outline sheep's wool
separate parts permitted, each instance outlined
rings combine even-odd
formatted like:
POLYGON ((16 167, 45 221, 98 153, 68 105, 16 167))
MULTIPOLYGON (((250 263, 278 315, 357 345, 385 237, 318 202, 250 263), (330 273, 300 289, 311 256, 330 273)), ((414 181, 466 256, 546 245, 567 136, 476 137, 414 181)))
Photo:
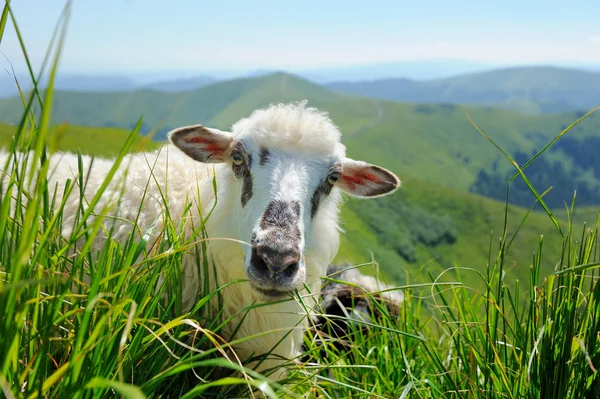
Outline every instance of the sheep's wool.
MULTIPOLYGON (((236 180, 228 164, 205 164, 193 160, 171 144, 166 144, 156 152, 136 153, 127 155, 96 206, 97 213, 107 206, 110 210, 103 221, 114 240, 124 242, 134 229, 140 238, 156 222, 147 245, 152 246, 162 233, 166 208, 176 225, 185 224, 185 231, 189 234, 201 224, 200 209, 209 212, 215 200, 212 179, 216 177, 218 196, 217 204, 206 224, 209 240, 207 244, 209 258, 215 265, 219 285, 238 279, 245 279, 242 244, 226 238, 236 238, 236 220, 245 216, 234 213, 240 198, 230 189, 236 180), (185 210, 190 201, 194 204, 189 211, 185 210)), ((345 148, 340 142, 340 132, 325 114, 301 103, 276 105, 256 111, 234 124, 231 132, 234 138, 248 137, 263 146, 344 157, 345 148)), ((222 312, 223 320, 237 313, 225 331, 228 335, 244 319, 235 338, 264 333, 269 330, 279 330, 236 345, 235 350, 240 358, 272 351, 273 355, 288 358, 294 357, 301 344, 306 311, 294 300, 255 309, 246 314, 239 310, 256 303, 257 298, 246 282, 234 284, 222 292, 223 303, 222 312)), ((307 284, 313 293, 310 297, 304 292, 306 304, 310 307, 318 298, 320 278, 335 255, 339 244, 338 213, 340 193, 335 189, 322 206, 311 230, 307 235, 305 262, 307 270, 307 284)), ((67 179, 78 183, 78 159, 74 153, 54 153, 51 158, 48 175, 49 188, 63 194, 67 179)), ((207 278, 213 283, 215 276, 201 276, 197 264, 197 253, 192 248, 184 257, 182 264, 184 310, 189 310, 197 300, 203 279, 207 278)), ((112 159, 93 158, 83 155, 83 168, 86 173, 91 168, 84 192, 88 201, 97 193, 114 164, 112 159)), ((68 237, 80 205, 79 190, 76 186, 64 208, 63 234, 68 237)), ((106 238, 102 231, 93 244, 94 248, 101 248, 106 238)), ((263 362, 260 370, 278 365, 277 360, 263 362)), ((8 154, 2 151, 0 160, 4 166, 8 154)))
POLYGON ((341 134, 337 127, 333 124, 327 114, 312 107, 306 107, 306 101, 298 103, 273 105, 269 108, 256 110, 249 117, 241 119, 233 125, 233 136, 239 138, 250 135, 257 144, 269 148, 290 149, 318 154, 331 154, 341 157, 345 156, 345 146, 340 142, 341 134))

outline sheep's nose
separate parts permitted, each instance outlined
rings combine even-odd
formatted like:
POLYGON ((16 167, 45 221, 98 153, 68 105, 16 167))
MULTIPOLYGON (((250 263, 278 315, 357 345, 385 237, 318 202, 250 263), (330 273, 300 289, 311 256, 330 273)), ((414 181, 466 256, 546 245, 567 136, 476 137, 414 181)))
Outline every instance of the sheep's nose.
POLYGON ((294 274, 298 267, 301 258, 301 254, 298 250, 290 248, 285 250, 276 250, 267 245, 258 244, 255 248, 256 253, 262 261, 263 265, 255 265, 259 267, 267 268, 270 273, 276 275, 285 272, 290 275, 294 274))

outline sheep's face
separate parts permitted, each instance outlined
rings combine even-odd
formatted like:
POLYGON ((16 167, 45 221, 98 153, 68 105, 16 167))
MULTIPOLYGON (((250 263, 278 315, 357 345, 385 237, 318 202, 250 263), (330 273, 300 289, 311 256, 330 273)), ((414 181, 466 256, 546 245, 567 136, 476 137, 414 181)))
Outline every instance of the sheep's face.
POLYGON ((331 151, 310 151, 292 146, 267 146, 249 131, 244 134, 234 134, 196 125, 173 130, 169 135, 171 141, 187 155, 200 162, 225 162, 231 170, 235 184, 235 209, 231 209, 232 217, 238 214, 239 230, 236 239, 252 244, 245 246, 245 272, 253 289, 263 300, 278 300, 303 287, 307 275, 305 255, 312 230, 319 217, 337 217, 335 200, 331 198, 332 190, 339 189, 354 196, 363 197, 375 197, 391 193, 398 187, 399 181, 394 174, 380 167, 346 158, 338 145, 331 151))

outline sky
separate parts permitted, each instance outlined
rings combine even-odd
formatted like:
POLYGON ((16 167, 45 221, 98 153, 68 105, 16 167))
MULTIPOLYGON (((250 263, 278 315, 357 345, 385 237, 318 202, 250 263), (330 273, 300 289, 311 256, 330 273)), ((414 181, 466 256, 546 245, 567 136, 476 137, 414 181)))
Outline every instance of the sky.
MULTIPOLYGON (((237 0, 206 1, 202 0, 73 0, 60 69, 83 73, 140 73, 165 70, 183 70, 206 71, 224 69, 311 69, 423 59, 470 60, 493 64, 522 64, 563 62, 600 65, 600 0, 453 0, 418 0, 366 1, 342 0, 237 0)), ((65 4, 65 0, 12 0, 12 8, 29 54, 36 68, 40 65, 65 4)), ((24 68, 23 58, 14 29, 10 23, 0 45, 0 67, 6 69, 9 61, 17 71, 24 68)))

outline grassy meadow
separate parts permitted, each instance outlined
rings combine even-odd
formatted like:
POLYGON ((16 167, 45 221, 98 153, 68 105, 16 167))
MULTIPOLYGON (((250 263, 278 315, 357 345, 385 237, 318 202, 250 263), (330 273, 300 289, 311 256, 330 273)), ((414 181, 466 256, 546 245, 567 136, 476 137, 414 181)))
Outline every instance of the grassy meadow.
MULTIPOLYGON (((123 144, 127 139, 129 132, 121 128, 77 126, 62 124, 63 125, 53 126, 48 133, 48 148, 57 151, 78 152, 97 157, 113 157, 118 154, 123 144)), ((150 136, 144 137, 137 135, 132 138, 133 140, 131 151, 150 151, 158 148, 161 144, 150 140, 150 136)), ((13 138, 18 130, 16 126, 0 124, 0 148, 8 149, 11 145, 13 138)))
MULTIPOLYGON (((368 146, 364 158, 389 160, 404 184, 398 195, 369 203, 349 200, 342 207, 345 233, 337 261, 351 264, 368 274, 380 274, 395 281, 406 297, 396 316, 382 307, 383 317, 375 323, 365 323, 367 334, 356 328, 343 351, 330 342, 306 333, 307 350, 300 364, 290 362, 288 379, 276 382, 238 363, 219 334, 225 322, 208 313, 207 301, 219 292, 207 293, 188 314, 179 314, 178 273, 182 253, 191 244, 180 239, 182 225, 167 222, 159 252, 146 253, 144 237, 133 233, 123 246, 109 237, 101 253, 92 253, 88 245, 79 246, 78 239, 90 242, 100 231, 103 210, 94 207, 101 191, 81 207, 72 239, 61 236, 63 194, 47 185, 48 154, 61 149, 115 158, 116 166, 127 152, 156 148, 158 144, 139 134, 143 123, 155 126, 141 111, 133 129, 54 124, 57 97, 52 88, 68 20, 61 23, 45 68, 50 83, 47 90, 30 96, 24 93, 14 125, 0 125, 0 145, 12 153, 29 149, 37 175, 22 161, 10 160, 0 168, 0 393, 7 398, 221 398, 244 397, 351 398, 600 398, 600 287, 597 283, 600 264, 598 241, 600 217, 597 207, 578 208, 576 197, 562 210, 535 212, 466 192, 470 175, 444 166, 457 149, 446 148, 438 154, 426 153, 425 144, 403 151, 414 160, 406 177, 400 172, 405 162, 386 153, 398 128, 429 121, 397 112, 394 103, 383 103, 386 128, 380 128, 379 145, 368 146), (451 177, 419 178, 419 167, 433 177, 437 170, 456 174, 453 184, 443 184, 451 177), (11 198, 27 198, 27 205, 10 206, 11 198), (162 272, 175 287, 158 284, 162 272), (90 282, 81 277, 91 272, 90 282)), ((375 102, 343 99, 328 103, 333 115, 351 114, 340 127, 348 129, 348 151, 358 151, 360 138, 367 139, 375 102)), ((536 116, 481 109, 475 119, 486 135, 501 115, 522 118, 535 127, 536 117, 554 136, 577 119, 574 115, 536 116)), ((230 123, 234 113, 253 110, 255 102, 247 96, 238 96, 228 112, 207 118, 220 124, 230 123)), ((480 164, 496 158, 518 171, 484 135, 479 135, 480 164)), ((500 136, 500 148, 531 144, 515 130, 500 136)), ((452 107, 450 119, 458 131, 476 130, 459 110, 452 107)), ((4 29, 18 27, 7 1, 0 19, 0 43, 4 29)), ((544 196, 532 187, 532 204, 544 196)), ((173 105, 168 96, 161 100, 165 110, 173 105)), ((73 181, 67 190, 78 190, 81 182, 73 181)), ((296 100, 301 92, 289 91, 289 100, 296 100)), ((281 90, 280 81, 274 80, 272 90, 281 90)), ((554 137, 547 132, 540 140, 551 141, 554 137)), ((119 103, 124 112, 138 112, 119 103)), ((251 93, 251 81, 241 92, 251 93)), ((263 101, 269 101, 269 91, 263 91, 263 101)), ((38 81, 37 71, 32 71, 32 82, 38 81)), ((29 58, 24 44, 23 57, 29 58)))

